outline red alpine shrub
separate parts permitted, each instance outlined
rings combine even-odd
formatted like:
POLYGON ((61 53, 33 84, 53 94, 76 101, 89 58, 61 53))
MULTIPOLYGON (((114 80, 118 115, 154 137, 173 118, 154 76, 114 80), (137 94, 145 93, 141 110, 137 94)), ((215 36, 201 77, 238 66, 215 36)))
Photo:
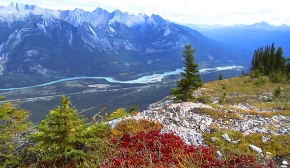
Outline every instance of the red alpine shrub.
POLYGON ((119 139, 113 138, 111 142, 115 145, 116 152, 110 156, 107 161, 100 166, 103 167, 163 167, 200 167, 205 168, 212 167, 246 167, 259 167, 255 165, 255 158, 248 156, 243 156, 239 157, 238 155, 232 156, 229 161, 221 160, 216 157, 216 151, 215 147, 201 146, 193 146, 185 144, 182 138, 171 133, 167 133, 161 134, 160 131, 154 130, 147 133, 141 132, 133 136, 126 134, 119 139))

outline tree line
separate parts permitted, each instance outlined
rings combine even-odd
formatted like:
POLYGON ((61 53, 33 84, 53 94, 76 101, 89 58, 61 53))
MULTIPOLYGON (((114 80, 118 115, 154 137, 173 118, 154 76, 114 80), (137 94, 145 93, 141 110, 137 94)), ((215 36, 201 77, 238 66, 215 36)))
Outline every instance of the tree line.
POLYGON ((278 47, 278 49, 276 49, 274 44, 273 42, 271 46, 261 47, 255 50, 252 59, 252 64, 251 71, 252 69, 251 75, 254 77, 265 76, 269 76, 270 81, 275 82, 281 82, 286 79, 290 80, 290 65, 286 63, 290 60, 286 59, 283 55, 283 51, 282 47, 278 47))

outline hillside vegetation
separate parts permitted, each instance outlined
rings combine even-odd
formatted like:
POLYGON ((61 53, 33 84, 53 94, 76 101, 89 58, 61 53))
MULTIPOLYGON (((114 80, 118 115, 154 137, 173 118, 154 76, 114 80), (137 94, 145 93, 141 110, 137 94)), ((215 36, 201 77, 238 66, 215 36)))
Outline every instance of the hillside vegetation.
MULTIPOLYGON (((204 87, 196 92, 198 99, 203 102, 210 105, 218 111, 206 109, 201 111, 216 119, 221 119, 231 125, 234 120, 235 119, 239 120, 248 115, 253 116, 258 119, 265 120, 272 118, 275 116, 288 116, 287 119, 289 121, 290 112, 290 90, 289 83, 274 83, 270 82, 268 77, 262 76, 263 84, 259 84, 260 77, 259 79, 248 76, 241 76, 235 78, 215 81, 204 84, 204 87)), ((290 159, 290 145, 288 139, 290 138, 289 133, 281 134, 258 133, 258 132, 247 134, 244 132, 238 131, 234 131, 230 129, 221 129, 215 126, 215 131, 211 133, 205 133, 204 136, 208 145, 213 145, 218 146, 221 151, 228 152, 241 153, 246 154, 255 155, 255 152, 251 151, 248 147, 249 144, 254 144, 262 148, 264 152, 264 155, 271 152, 271 158, 285 158, 290 159), (235 140, 241 140, 238 144, 229 143, 224 139, 214 142, 210 139, 213 137, 219 137, 226 133, 235 140)), ((269 127, 266 129, 272 131, 282 129, 274 125, 268 125, 270 126, 263 125, 262 128, 269 127)), ((289 122, 284 124, 289 129, 289 122)), ((276 122, 284 122, 279 120, 276 122)))
MULTIPOLYGON (((10 166, 19 167, 136 167, 142 165, 148 167, 205 167, 214 165, 218 167, 228 167, 232 165, 239 167, 274 167, 275 163, 279 164, 281 160, 290 160, 289 134, 273 135, 258 133, 246 135, 242 132, 229 129, 222 129, 213 123, 209 126, 213 129, 203 134, 207 146, 197 146, 184 143, 184 139, 173 133, 160 132, 165 125, 161 122, 151 121, 145 118, 141 119, 133 118, 144 112, 136 112, 136 107, 128 113, 124 107, 109 115, 96 117, 86 122, 80 118, 67 97, 63 96, 59 107, 51 111, 48 117, 35 128, 27 127, 30 121, 26 121, 27 113, 10 104, 1 105, 1 150, 0 163, 6 167, 10 166), (249 144, 262 147, 265 156, 261 156, 249 148, 249 144), (221 137, 226 134, 234 140, 240 140, 237 144, 228 142, 221 137), (219 141, 213 141, 211 137, 217 137, 219 141), (74 123, 79 123, 83 127, 79 128, 74 123), (117 123, 113 127, 108 121, 117 123), (216 152, 221 152, 224 156, 219 156, 216 152), (262 141, 263 137, 271 141, 262 141), (26 115, 16 115, 22 113, 26 115)), ((214 108, 210 109, 199 109, 198 113, 204 113, 227 124, 235 119, 241 119, 243 115, 271 117, 278 115, 290 116, 289 101, 290 90, 287 83, 281 84, 269 82, 268 77, 262 77, 266 82, 262 85, 256 85, 257 79, 246 76, 241 76, 235 78, 215 81, 207 83, 195 93, 197 100, 214 108)), ((166 106, 167 99, 161 101, 166 106)))
MULTIPOLYGON (((29 112, 19 109, 17 105, 9 102, 0 105, 0 166, 7 167, 109 167, 115 168, 124 167, 197 167, 249 167, 254 168, 287 166, 290 159, 290 96, 288 63, 283 71, 271 71, 267 74, 260 73, 264 70, 270 70, 269 67, 258 63, 258 69, 254 68, 250 75, 243 75, 235 78, 223 80, 221 74, 218 81, 210 82, 202 85, 193 56, 194 50, 191 50, 191 46, 187 46, 184 53, 186 68, 182 74, 183 78, 177 82, 178 88, 173 88, 173 94, 149 106, 147 110, 138 113, 138 107, 133 106, 129 112, 124 108, 120 108, 115 111, 103 116, 95 115, 91 119, 87 119, 80 115, 72 105, 69 98, 62 94, 60 104, 57 108, 51 110, 44 120, 35 126, 28 120, 29 112), (272 74, 278 72, 282 80, 273 80, 272 74)), ((105 107, 100 111, 106 111, 105 107)), ((6 98, 1 96, 1 100, 6 98)))
POLYGON ((199 94, 198 99, 203 102, 209 104, 221 104, 221 107, 226 109, 231 110, 233 105, 247 106, 249 110, 238 110, 238 112, 247 112, 251 111, 254 113, 262 115, 276 115, 281 114, 286 115, 290 115, 290 106, 289 102, 290 98, 290 88, 288 83, 274 83, 270 82, 268 77, 264 76, 260 78, 253 78, 249 76, 241 76, 235 78, 220 80, 215 81, 204 84, 203 88, 196 93, 199 94))

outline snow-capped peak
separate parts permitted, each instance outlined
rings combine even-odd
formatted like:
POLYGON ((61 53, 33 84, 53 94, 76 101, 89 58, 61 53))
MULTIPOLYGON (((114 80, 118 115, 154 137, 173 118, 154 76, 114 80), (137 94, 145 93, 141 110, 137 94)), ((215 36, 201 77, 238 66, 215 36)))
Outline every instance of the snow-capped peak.
POLYGON ((161 20, 164 20, 160 16, 156 15, 148 16, 143 14, 135 15, 128 14, 127 12, 123 12, 117 9, 111 13, 104 9, 98 8, 92 12, 86 11, 82 9, 77 8, 74 10, 66 10, 62 11, 58 10, 51 10, 40 7, 36 5, 32 5, 17 3, 11 3, 5 7, 1 7, 0 14, 0 20, 4 20, 10 22, 27 17, 29 17, 29 14, 41 15, 45 19, 51 20, 58 19, 68 22, 73 25, 77 26, 81 25, 86 22, 91 23, 96 26, 102 27, 106 27, 106 26, 111 24, 118 23, 123 24, 129 27, 134 27, 139 26, 146 27, 145 24, 153 25, 157 23, 161 20))
POLYGON ((108 22, 111 24, 117 22, 124 24, 129 27, 132 27, 144 24, 146 20, 147 17, 148 19, 148 16, 140 14, 136 16, 137 15, 131 15, 126 12, 124 13, 123 14, 120 10, 116 10, 110 14, 114 15, 113 16, 111 20, 108 22))
POLYGON ((18 3, 16 3, 15 8, 15 9, 19 11, 26 10, 34 10, 36 6, 37 5, 27 5, 26 3, 26 5, 18 3))
POLYGON ((26 4, 16 3, 11 2, 8 6, 4 7, 1 8, 0 13, 0 20, 4 20, 10 22, 15 21, 13 20, 18 20, 19 18, 23 18, 24 16, 28 16, 30 13, 43 16, 43 18, 55 18, 59 17, 59 11, 50 10, 42 8, 36 5, 30 5, 26 4))

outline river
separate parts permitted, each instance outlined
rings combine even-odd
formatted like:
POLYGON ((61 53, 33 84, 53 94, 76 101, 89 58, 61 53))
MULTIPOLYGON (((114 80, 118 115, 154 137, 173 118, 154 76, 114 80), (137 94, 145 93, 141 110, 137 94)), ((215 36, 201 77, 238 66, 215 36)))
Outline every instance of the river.
MULTIPOLYGON (((23 89, 39 87, 46 86, 62 82, 74 80, 89 79, 104 79, 108 81, 108 82, 115 83, 133 84, 137 84, 152 83, 161 82, 161 81, 164 77, 172 75, 176 75, 180 74, 183 70, 183 68, 180 68, 173 71, 166 72, 159 74, 154 74, 145 76, 132 80, 125 81, 117 80, 111 77, 85 77, 87 76, 77 77, 65 78, 49 82, 37 85, 23 87, 13 88, 0 88, 0 91, 9 91, 23 89)), ((245 68, 246 67, 241 66, 237 66, 233 65, 234 66, 217 67, 213 68, 207 68, 201 69, 199 70, 201 74, 205 74, 209 73, 214 72, 225 70, 241 70, 245 68)))

